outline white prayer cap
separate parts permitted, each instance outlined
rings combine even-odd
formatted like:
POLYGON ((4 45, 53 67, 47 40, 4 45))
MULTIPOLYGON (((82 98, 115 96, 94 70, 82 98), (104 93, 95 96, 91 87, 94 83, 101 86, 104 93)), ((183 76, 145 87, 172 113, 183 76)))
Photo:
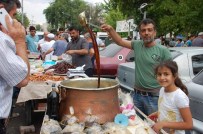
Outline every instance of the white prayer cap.
POLYGON ((202 36, 203 34, 203 32, 201 32, 197 35, 200 36, 202 36))
POLYGON ((49 33, 47 36, 48 38, 52 39, 56 36, 52 33, 49 33))

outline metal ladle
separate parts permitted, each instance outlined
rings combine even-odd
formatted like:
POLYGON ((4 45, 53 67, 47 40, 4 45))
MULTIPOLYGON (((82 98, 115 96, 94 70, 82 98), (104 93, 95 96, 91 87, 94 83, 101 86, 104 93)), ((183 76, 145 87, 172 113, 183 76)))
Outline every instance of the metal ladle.
POLYGON ((85 12, 83 12, 79 14, 79 21, 82 26, 86 27, 87 25, 87 20, 85 14, 85 12))
POLYGON ((85 15, 85 12, 83 12, 79 14, 79 20, 81 25, 85 27, 86 25, 90 25, 96 28, 100 29, 100 27, 91 23, 88 23, 85 15))
POLYGON ((93 46, 95 52, 96 62, 97 69, 98 79, 98 89, 100 86, 100 63, 99 52, 98 47, 95 36, 94 35, 91 29, 90 29, 88 24, 87 21, 85 14, 85 12, 83 12, 79 14, 79 21, 81 25, 85 27, 88 31, 90 35, 92 40, 93 46))

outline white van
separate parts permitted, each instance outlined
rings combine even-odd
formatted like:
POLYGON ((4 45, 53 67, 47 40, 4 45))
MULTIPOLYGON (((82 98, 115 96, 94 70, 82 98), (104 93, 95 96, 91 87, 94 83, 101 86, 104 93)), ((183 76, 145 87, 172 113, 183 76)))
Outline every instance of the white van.
POLYGON ((97 32, 97 37, 100 38, 104 43, 105 38, 109 36, 108 35, 107 32, 97 32))
POLYGON ((43 37, 44 39, 44 32, 42 31, 36 31, 36 35, 38 35, 40 41, 43 37))

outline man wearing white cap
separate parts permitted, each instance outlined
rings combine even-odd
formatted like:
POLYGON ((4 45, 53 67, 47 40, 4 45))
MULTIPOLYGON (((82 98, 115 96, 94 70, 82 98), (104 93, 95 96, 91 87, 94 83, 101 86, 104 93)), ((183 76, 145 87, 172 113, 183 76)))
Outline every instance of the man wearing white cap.
POLYGON ((68 43, 65 38, 66 34, 67 33, 62 33, 58 35, 59 39, 56 41, 55 42, 51 48, 42 55, 43 58, 47 55, 53 52, 53 55, 58 56, 59 59, 60 57, 66 50, 68 43))
POLYGON ((199 36, 195 38, 192 42, 192 46, 195 47, 203 47, 203 32, 201 32, 197 35, 199 36))
MULTIPOLYGON (((50 33, 47 35, 47 37, 46 42, 45 42, 41 44, 40 45, 40 51, 42 55, 48 51, 53 45, 55 43, 54 36, 55 38, 54 34, 50 33)), ((42 60, 50 60, 51 59, 51 55, 54 53, 52 52, 48 54, 47 54, 45 58, 45 59, 42 60)))

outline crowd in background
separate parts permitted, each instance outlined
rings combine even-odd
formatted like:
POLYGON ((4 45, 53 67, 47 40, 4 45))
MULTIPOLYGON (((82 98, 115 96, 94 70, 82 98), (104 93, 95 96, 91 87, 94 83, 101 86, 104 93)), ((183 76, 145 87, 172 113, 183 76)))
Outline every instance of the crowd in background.
MULTIPOLYGON (((89 33, 88 32, 84 33, 85 34, 81 36, 79 31, 78 31, 76 27, 77 35, 70 35, 70 31, 69 29, 59 28, 58 31, 54 32, 52 31, 48 32, 48 31, 44 32, 44 37, 40 41, 38 35, 36 35, 36 30, 34 26, 30 26, 29 29, 29 34, 26 35, 26 41, 28 52, 32 53, 32 52, 36 53, 40 53, 40 58, 43 60, 61 60, 63 54, 68 54, 67 52, 69 44, 73 43, 75 39, 76 43, 78 41, 77 40, 84 37, 85 41, 84 43, 80 42, 81 48, 70 48, 74 50, 79 50, 79 49, 83 50, 87 50, 87 52, 76 52, 75 54, 71 53, 70 55, 88 55, 89 58, 90 56, 92 67, 90 68, 94 68, 94 62, 95 58, 94 55, 93 42, 89 33), (86 49, 84 44, 89 45, 86 49)), ((169 39, 162 36, 157 37, 155 40, 156 43, 168 47, 190 47, 197 46, 202 47, 203 45, 203 32, 201 32, 196 36, 192 34, 186 38, 180 37, 173 38, 169 39)), ((108 36, 107 36, 104 41, 97 37, 97 33, 95 31, 94 34, 98 47, 100 51, 110 44, 114 42, 113 41, 111 37, 107 31, 108 36)), ((127 38, 127 40, 131 40, 133 38, 127 38)), ((75 62, 76 66, 78 66, 77 62, 75 62)), ((88 62, 83 64, 90 64, 88 62)), ((92 72, 91 75, 89 76, 92 76, 92 72)))
MULTIPOLYGON (((49 60, 62 60, 64 54, 71 55, 72 57, 72 64, 77 67, 85 64, 85 68, 84 69, 85 73, 89 76, 93 76, 94 61, 95 59, 94 54, 93 43, 89 33, 85 33, 84 35, 80 35, 80 34, 79 30, 75 27, 73 26, 68 29, 60 28, 57 30, 59 31, 55 32, 55 35, 53 31, 48 32, 48 31, 44 32, 44 36, 40 41, 38 35, 36 35, 36 30, 34 26, 30 26, 29 29, 28 33, 26 36, 26 40, 27 48, 29 53, 39 53, 41 59, 46 61, 49 60)), ((100 51, 106 48, 105 41, 104 41, 97 37, 97 33, 95 31, 94 34, 97 44, 98 48, 100 51)), ((109 46, 110 42, 110 41, 106 42, 109 46)))
POLYGON ((159 37, 155 39, 155 41, 167 47, 203 47, 203 32, 199 32, 197 36, 194 34, 189 35, 187 38, 177 36, 176 38, 172 37, 171 39, 166 38, 163 36, 159 36, 159 37))

